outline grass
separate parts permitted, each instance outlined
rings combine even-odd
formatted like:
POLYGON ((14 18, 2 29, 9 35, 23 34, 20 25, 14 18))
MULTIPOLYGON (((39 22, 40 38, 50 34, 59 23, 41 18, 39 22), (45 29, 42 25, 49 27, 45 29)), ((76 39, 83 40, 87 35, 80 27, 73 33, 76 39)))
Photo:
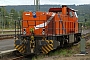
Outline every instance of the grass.
POLYGON ((51 56, 57 56, 55 55, 63 56, 67 56, 67 57, 72 55, 73 51, 70 49, 61 49, 54 52, 52 52, 48 55, 51 56))
POLYGON ((63 57, 69 57, 73 55, 74 54, 79 52, 80 45, 76 45, 78 46, 74 46, 69 48, 65 48, 54 51, 51 51, 49 54, 43 55, 44 54, 36 56, 31 59, 33 60, 38 60, 42 59, 46 57, 56 56, 63 57))
POLYGON ((47 55, 41 55, 43 54, 36 56, 31 59, 33 60, 38 60, 42 59, 47 55))
POLYGON ((90 42, 88 42, 87 41, 86 46, 90 46, 90 42))

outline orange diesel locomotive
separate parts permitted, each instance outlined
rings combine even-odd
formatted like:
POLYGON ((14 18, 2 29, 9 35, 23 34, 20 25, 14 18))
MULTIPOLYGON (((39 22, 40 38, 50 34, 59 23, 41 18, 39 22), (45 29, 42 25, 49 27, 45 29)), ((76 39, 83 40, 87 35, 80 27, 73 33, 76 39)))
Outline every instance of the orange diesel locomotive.
MULTIPOLYGON (((78 18, 75 10, 67 7, 66 5, 63 5, 62 8, 50 8, 48 12, 43 12, 39 11, 33 12, 23 12, 23 20, 21 21, 22 25, 23 26, 19 25, 18 25, 20 29, 19 28, 20 33, 18 34, 15 33, 17 38, 15 40, 15 47, 20 53, 27 54, 37 54, 41 53, 46 54, 53 50, 58 48, 59 47, 63 47, 68 45, 69 44, 76 43, 80 41, 80 38, 81 34, 79 33, 78 24, 78 18)), ((16 24, 17 22, 14 24, 17 26, 16 24)), ((20 24, 20 21, 19 22, 20 24)), ((16 32, 16 29, 15 30, 16 32)))

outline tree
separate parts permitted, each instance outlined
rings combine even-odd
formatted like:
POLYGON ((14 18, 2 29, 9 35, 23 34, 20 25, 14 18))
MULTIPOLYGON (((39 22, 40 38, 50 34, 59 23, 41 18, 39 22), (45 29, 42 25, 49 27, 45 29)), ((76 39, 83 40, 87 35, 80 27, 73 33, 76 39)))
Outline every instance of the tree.
POLYGON ((8 16, 8 13, 6 9, 5 10, 5 6, 2 6, 0 10, 1 10, 0 13, 1 11, 0 15, 1 15, 0 19, 1 17, 2 27, 6 28, 7 24, 8 26, 7 21, 9 21, 5 19, 5 16, 8 16))
POLYGON ((24 9, 23 9, 19 11, 19 15, 22 20, 22 14, 23 16, 24 9))

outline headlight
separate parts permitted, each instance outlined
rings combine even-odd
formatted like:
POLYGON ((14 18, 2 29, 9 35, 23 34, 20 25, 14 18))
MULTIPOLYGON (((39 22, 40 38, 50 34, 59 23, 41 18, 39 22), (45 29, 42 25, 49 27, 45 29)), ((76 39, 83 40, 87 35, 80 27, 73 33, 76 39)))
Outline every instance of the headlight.
POLYGON ((45 35, 45 31, 42 31, 42 35, 45 35))
POLYGON ((45 29, 43 29, 42 34, 43 35, 45 35, 45 29))
POLYGON ((22 29, 24 30, 23 33, 25 36, 26 34, 26 29, 22 29))

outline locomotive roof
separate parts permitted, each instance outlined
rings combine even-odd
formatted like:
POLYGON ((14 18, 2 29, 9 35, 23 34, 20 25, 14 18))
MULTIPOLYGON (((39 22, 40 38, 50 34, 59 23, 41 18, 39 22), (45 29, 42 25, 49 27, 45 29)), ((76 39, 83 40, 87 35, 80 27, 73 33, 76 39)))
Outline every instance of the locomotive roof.
MULTIPOLYGON (((51 8, 50 7, 49 12, 61 12, 62 10, 62 8, 51 8)), ((67 7, 67 10, 70 10, 74 12, 77 11, 77 10, 70 8, 65 5, 61 6, 63 7, 67 7)))

